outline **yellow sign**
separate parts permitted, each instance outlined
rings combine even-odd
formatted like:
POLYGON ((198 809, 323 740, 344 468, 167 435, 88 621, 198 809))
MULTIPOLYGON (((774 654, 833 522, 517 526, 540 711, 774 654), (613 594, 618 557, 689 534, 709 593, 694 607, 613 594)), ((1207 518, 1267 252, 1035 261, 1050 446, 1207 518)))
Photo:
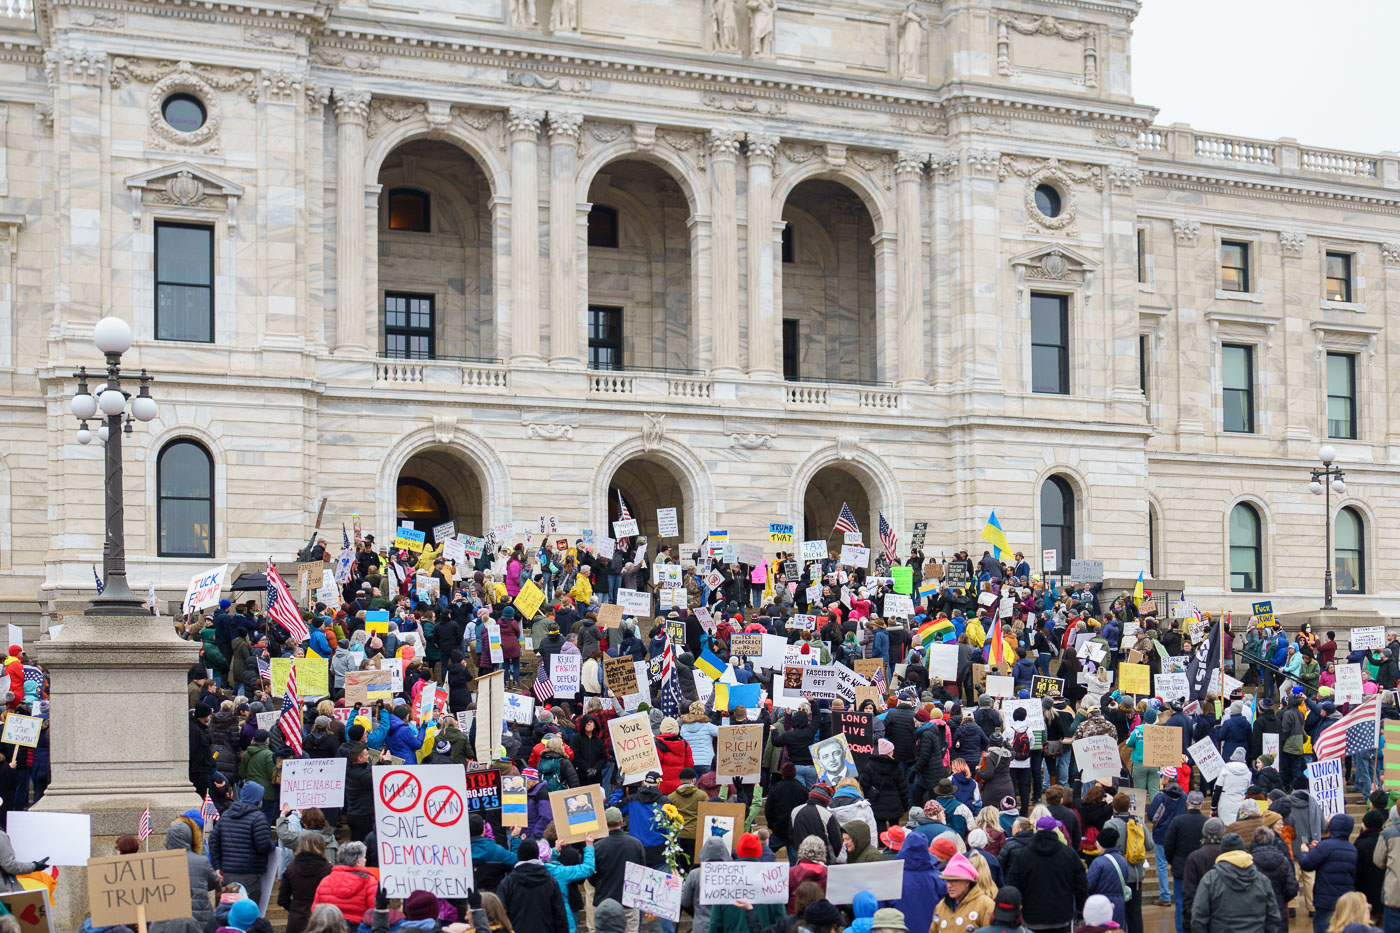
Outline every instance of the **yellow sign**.
POLYGON ((294 661, 296 665, 297 675, 297 693, 301 698, 327 696, 331 693, 328 686, 328 660, 323 658, 274 658, 270 661, 272 678, 272 695, 281 697, 286 691, 286 685, 294 661))
POLYGON ((543 592, 531 581, 526 581, 519 591, 514 601, 514 606, 521 615, 522 624, 530 624, 545 598, 543 592))
POLYGON ((1150 683, 1150 666, 1145 664, 1138 664, 1124 663, 1119 666, 1119 688, 1123 693, 1141 696, 1147 696, 1151 694, 1150 683))

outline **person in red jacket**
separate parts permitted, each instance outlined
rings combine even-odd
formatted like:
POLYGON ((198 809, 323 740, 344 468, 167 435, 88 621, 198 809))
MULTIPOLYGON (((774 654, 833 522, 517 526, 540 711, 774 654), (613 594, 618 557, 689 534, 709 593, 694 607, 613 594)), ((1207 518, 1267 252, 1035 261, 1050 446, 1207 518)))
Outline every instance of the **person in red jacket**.
POLYGON ((4 671, 9 677, 8 689, 11 695, 7 705, 13 709, 24 700, 25 692, 22 653, 22 647, 12 644, 8 649, 8 654, 4 661, 4 671))
POLYGON ((353 841, 342 844, 337 851, 337 863, 317 887, 311 911, 323 904, 330 904, 337 907, 349 922, 355 922, 355 918, 361 918, 374 907, 378 881, 377 870, 366 867, 367 850, 363 843, 353 841))
POLYGON ((679 728, 675 719, 667 716, 662 721, 655 743, 662 767, 662 779, 660 783, 661 794, 669 794, 681 785, 679 774, 684 768, 694 768, 693 756, 689 745, 679 734, 679 728))

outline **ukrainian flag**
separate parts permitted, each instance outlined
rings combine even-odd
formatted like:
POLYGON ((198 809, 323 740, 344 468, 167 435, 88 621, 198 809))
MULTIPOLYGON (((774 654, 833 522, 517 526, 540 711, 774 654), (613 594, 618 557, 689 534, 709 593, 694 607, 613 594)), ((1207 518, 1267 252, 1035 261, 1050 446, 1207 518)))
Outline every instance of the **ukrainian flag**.
POLYGON ((756 683, 744 685, 723 683, 717 681, 714 686, 714 694, 713 701, 715 710, 731 711, 737 707, 742 706, 748 709, 753 709, 758 706, 760 699, 760 685, 756 683))
POLYGON ((979 536, 993 545, 993 556, 999 560, 1002 552, 1010 554, 1012 550, 1008 540, 1005 535, 993 509, 985 526, 979 536))
POLYGON ((1132 598, 1135 606, 1140 605, 1144 598, 1144 580, 1143 571, 1140 572, 1135 585, 1132 598))
POLYGON ((713 680, 718 680, 727 665, 716 655, 706 648, 695 662, 694 667, 707 675, 713 680))

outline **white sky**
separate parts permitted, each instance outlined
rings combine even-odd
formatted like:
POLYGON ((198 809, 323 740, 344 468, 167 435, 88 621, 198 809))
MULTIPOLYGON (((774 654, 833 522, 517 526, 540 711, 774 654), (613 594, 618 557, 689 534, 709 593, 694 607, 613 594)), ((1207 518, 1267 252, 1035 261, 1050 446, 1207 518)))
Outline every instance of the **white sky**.
POLYGON ((1133 23, 1132 72, 1134 100, 1160 109, 1157 123, 1187 122, 1196 129, 1268 139, 1291 137, 1306 145, 1371 153, 1400 150, 1400 107, 1394 89, 1400 32, 1400 0, 1143 0, 1142 11, 1133 23))

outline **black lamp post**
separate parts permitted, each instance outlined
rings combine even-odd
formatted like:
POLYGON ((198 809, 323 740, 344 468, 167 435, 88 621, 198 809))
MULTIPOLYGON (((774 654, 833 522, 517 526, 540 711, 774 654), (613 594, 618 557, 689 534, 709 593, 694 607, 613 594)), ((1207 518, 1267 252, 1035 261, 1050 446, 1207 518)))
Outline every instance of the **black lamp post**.
POLYGON ((1334 610, 1333 601, 1333 563, 1331 537, 1332 521, 1330 502, 1330 495, 1334 491, 1341 495, 1346 493, 1343 470, 1333 465, 1336 458, 1336 450, 1330 445, 1324 445, 1319 452, 1319 459, 1323 465, 1321 469, 1312 468, 1310 488, 1315 495, 1325 495, 1325 550, 1324 603, 1321 610, 1334 610))
POLYGON ((88 391, 86 366, 74 374, 78 381, 78 393, 70 400, 70 409, 80 422, 77 438, 80 444, 90 444, 92 437, 86 420, 100 416, 103 421, 96 434, 105 445, 104 511, 105 516, 104 571, 104 591, 92 599, 88 615, 134 615, 142 612, 142 603, 131 591, 126 579, 124 540, 124 515, 122 447, 122 433, 131 434, 134 420, 146 422, 156 417, 158 409, 149 392, 150 377, 143 368, 139 378, 139 395, 132 397, 122 389, 120 359, 133 343, 131 329, 122 319, 107 316, 94 326, 94 343, 106 358, 106 383, 95 396, 88 391))

